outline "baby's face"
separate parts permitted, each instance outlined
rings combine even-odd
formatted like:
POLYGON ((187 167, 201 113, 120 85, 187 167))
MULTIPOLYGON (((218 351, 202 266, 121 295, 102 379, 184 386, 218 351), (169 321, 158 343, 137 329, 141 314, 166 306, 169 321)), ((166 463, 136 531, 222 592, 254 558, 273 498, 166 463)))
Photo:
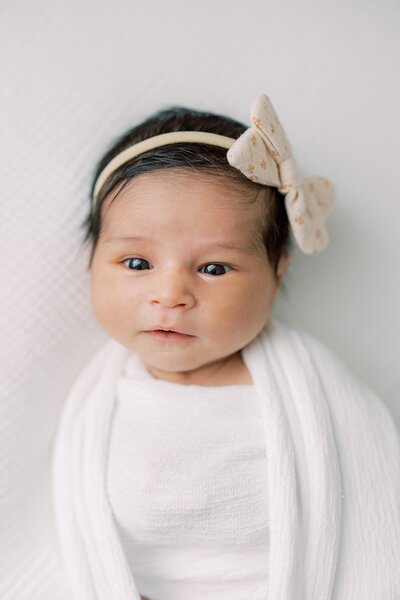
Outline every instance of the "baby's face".
MULTIPOLYGON (((259 333, 267 321, 278 286, 264 248, 254 244, 254 233, 261 203, 245 204, 239 200, 239 192, 224 188, 220 181, 201 175, 174 170, 144 174, 132 180, 110 205, 112 194, 105 200, 102 232, 94 255, 91 270, 92 304, 96 318, 109 335, 142 358, 150 372, 159 379, 172 379, 171 374, 204 371, 234 356, 259 333), (153 332, 157 329, 172 330, 179 333, 153 332)), ((279 265, 282 275, 288 261, 279 265)))

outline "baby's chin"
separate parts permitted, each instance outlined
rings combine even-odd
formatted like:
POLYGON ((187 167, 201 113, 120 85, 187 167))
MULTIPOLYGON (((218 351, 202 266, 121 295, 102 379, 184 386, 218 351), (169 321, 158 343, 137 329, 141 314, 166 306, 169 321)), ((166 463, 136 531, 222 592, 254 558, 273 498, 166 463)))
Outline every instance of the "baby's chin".
POLYGON ((207 365, 207 361, 202 362, 197 359, 190 360, 186 358, 180 360, 176 358, 165 359, 161 360, 154 360, 154 358, 146 361, 146 357, 141 357, 150 373, 162 375, 175 374, 189 375, 194 372, 199 370, 207 365))
POLYGON ((138 355, 146 366, 147 370, 156 378, 173 381, 192 382, 207 380, 209 376, 213 378, 215 374, 220 368, 220 363, 224 363, 237 352, 237 348, 231 348, 229 344, 207 343, 198 338, 190 342, 179 342, 168 344, 162 342, 143 340, 143 338, 136 338, 131 345, 131 350, 138 355))
POLYGON ((184 383, 202 381, 207 378, 207 367, 211 367, 214 363, 215 359, 200 358, 198 354, 195 356, 165 356, 157 357, 153 356, 141 355, 141 358, 150 374, 155 378, 170 381, 174 381, 184 383))
POLYGON ((134 352, 138 354, 145 364, 161 370, 170 372, 187 371, 195 369, 203 363, 207 362, 207 352, 202 351, 201 345, 198 344, 198 339, 192 338, 188 341, 166 341, 154 339, 146 339, 140 337, 133 340, 131 345, 134 352), (202 358, 204 354, 204 361, 202 358))

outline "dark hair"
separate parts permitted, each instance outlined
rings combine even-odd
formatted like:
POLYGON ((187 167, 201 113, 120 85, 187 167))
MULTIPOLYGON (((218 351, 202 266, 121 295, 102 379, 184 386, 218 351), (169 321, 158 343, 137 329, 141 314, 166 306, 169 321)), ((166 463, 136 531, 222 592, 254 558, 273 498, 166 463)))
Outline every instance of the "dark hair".
MULTIPOLYGON (((284 197, 275 187, 262 185, 252 181, 227 162, 226 149, 212 145, 186 142, 161 146, 141 154, 124 164, 109 176, 100 190, 94 211, 90 210, 82 225, 86 231, 83 243, 90 240, 92 245, 88 268, 90 268, 102 227, 102 206, 106 197, 120 184, 120 188, 111 202, 133 177, 155 170, 177 168, 215 176, 217 181, 223 181, 224 185, 233 185, 243 189, 243 202, 253 202, 261 194, 265 203, 265 212, 258 225, 257 234, 259 240, 265 247, 268 258, 275 274, 280 257, 290 249, 291 243, 289 232, 289 224, 284 203, 284 197)), ((237 139, 248 127, 227 117, 207 112, 203 112, 179 106, 174 106, 168 109, 157 112, 119 137, 97 164, 92 181, 90 196, 92 200, 95 183, 103 168, 118 154, 127 147, 153 136, 169 132, 190 130, 216 133, 237 139)))

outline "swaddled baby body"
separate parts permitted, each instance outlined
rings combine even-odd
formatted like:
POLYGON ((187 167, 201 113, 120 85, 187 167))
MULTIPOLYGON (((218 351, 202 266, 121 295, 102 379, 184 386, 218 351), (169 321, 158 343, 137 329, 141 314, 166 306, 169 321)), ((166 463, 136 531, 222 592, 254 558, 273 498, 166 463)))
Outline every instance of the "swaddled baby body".
POLYGON ((267 588, 268 525, 265 442, 261 408, 253 385, 204 386, 180 384, 144 377, 137 358, 132 356, 128 362, 127 372, 120 377, 110 439, 107 480, 108 495, 125 552, 139 589, 157 600, 201 599, 210 596, 216 599, 247 598, 250 588, 254 599, 265 599, 267 588))

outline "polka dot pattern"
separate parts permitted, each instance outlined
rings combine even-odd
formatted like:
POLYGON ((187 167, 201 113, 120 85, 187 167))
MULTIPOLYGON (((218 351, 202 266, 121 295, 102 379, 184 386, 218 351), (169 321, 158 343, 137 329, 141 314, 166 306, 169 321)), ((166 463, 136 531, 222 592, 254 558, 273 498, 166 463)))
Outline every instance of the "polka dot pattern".
POLYGON ((243 133, 227 152, 227 157, 230 164, 241 171, 246 177, 258 183, 275 187, 285 196, 285 206, 293 235, 298 246, 306 254, 316 253, 325 249, 329 242, 325 222, 334 202, 334 187, 328 179, 316 176, 304 178, 300 174, 292 154, 288 139, 271 102, 267 95, 263 94, 254 100, 251 106, 250 115, 252 126, 243 133))

